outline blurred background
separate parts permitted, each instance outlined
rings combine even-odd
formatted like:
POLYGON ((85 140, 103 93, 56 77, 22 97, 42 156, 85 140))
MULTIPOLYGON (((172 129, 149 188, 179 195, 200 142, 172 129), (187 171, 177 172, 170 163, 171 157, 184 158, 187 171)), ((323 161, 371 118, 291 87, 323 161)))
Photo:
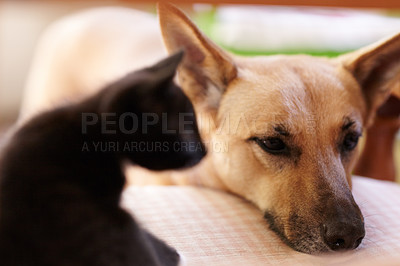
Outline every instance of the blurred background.
POLYGON ((49 24, 58 19, 68 14, 92 7, 101 6, 118 5, 131 6, 137 8, 145 8, 145 4, 130 4, 126 2, 116 1, 32 1, 7 0, 5 1, 0 1, 0 127, 4 128, 15 120, 17 117, 22 98, 22 94, 27 75, 36 44, 40 35, 49 24))
MULTIPOLYGON (((205 1, 201 4, 193 4, 183 1, 177 5, 187 11, 201 29, 212 39, 220 45, 235 53, 247 55, 286 53, 304 53, 327 56, 335 56, 342 53, 353 50, 392 34, 400 31, 400 1, 395 0, 365 1, 356 0, 352 1, 341 0, 329 1, 310 0, 306 1, 297 0, 281 1, 276 0, 264 1, 248 1, 233 0, 229 1, 205 1), (260 5, 260 3, 269 3, 275 5, 260 5), (285 6, 279 6, 275 4, 289 4, 285 6), (258 5, 248 5, 253 3, 258 5)), ((155 12, 155 2, 121 1, 112 0, 100 1, 2 0, 0 4, 0 137, 11 124, 17 119, 27 75, 37 42, 45 28, 59 18, 78 11, 99 6, 122 6, 155 12)), ((400 146, 397 142, 397 150, 400 150, 400 146)))
MULTIPOLYGON (((245 54, 286 53, 294 53, 301 52, 331 56, 363 46, 391 33, 400 31, 400 20, 396 9, 344 9, 332 8, 288 6, 251 6, 198 4, 193 7, 189 4, 185 4, 187 11, 193 9, 196 22, 211 38, 221 45, 235 52, 245 54)), ((68 14, 92 7, 101 6, 125 6, 155 12, 154 3, 131 1, 70 1, 32 0, 28 1, 16 0, 2 0, 0 4, 0 127, 12 123, 17 117, 25 81, 37 40, 45 28, 54 21, 68 14)), ((390 1, 376 1, 375 5, 390 6, 394 4, 390 1)), ((364 1, 361 6, 374 6, 374 2, 364 1)), ((297 3, 306 3, 311 1, 287 1, 297 3)), ((230 2, 249 2, 247 1, 226 1, 230 2)), ((350 1, 357 5, 357 1, 350 1)))

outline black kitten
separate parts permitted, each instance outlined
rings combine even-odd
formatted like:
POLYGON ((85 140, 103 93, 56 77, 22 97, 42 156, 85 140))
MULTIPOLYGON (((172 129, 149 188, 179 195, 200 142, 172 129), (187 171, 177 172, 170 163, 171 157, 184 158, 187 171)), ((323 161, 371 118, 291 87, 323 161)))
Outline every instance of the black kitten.
POLYGON ((188 99, 172 81, 177 67, 182 57, 182 53, 178 53, 149 68, 130 74, 83 102, 51 111, 38 116, 17 131, 4 151, 0 164, 0 265, 177 265, 179 257, 175 250, 140 228, 130 215, 119 207, 120 196, 126 180, 120 165, 126 160, 156 170, 188 166, 199 161, 204 154, 204 148, 186 152, 180 149, 182 141, 192 141, 200 143, 192 107, 188 99), (183 129, 180 120, 185 121, 183 129))

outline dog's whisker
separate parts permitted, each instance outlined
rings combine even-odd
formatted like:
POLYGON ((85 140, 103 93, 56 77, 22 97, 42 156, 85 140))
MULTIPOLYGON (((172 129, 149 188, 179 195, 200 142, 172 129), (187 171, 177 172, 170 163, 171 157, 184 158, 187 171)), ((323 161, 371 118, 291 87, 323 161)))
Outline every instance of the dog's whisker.
POLYGON ((370 246, 377 248, 375 247, 379 247, 380 246, 376 243, 377 242, 371 239, 367 236, 363 239, 363 242, 362 242, 364 246, 368 246, 372 245, 370 246))

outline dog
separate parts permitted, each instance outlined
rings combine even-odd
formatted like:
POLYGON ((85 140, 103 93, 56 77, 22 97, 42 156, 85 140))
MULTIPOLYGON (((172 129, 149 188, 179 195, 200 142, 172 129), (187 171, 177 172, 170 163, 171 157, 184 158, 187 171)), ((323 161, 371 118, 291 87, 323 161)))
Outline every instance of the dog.
MULTIPOLYGON (((179 255, 175 250, 140 227, 130 215, 118 205, 125 181, 122 167, 126 160, 153 170, 160 170, 193 165, 199 161, 203 155, 196 153, 183 153, 172 148, 175 143, 181 143, 187 137, 178 132, 177 121, 180 113, 194 113, 190 102, 180 89, 173 84, 176 67, 182 58, 182 52, 178 52, 153 66, 130 74, 105 88, 96 94, 78 103, 57 108, 34 117, 15 132, 2 154, 0 162, 0 265, 172 265, 179 265, 179 255), (158 149, 141 151, 133 148, 135 143, 148 143, 161 142, 163 149, 158 149), (146 113, 161 118, 164 112, 169 117, 150 124, 143 123, 146 113), (93 143, 100 145, 113 143, 114 149, 96 150, 93 143), (104 114, 115 116, 114 120, 102 120, 104 114), (163 131, 167 124, 170 131, 163 131)), ((191 128, 192 136, 199 139, 194 121, 189 116, 186 121, 191 128)))
MULTIPOLYGON (((160 184, 199 185, 231 192, 252 202, 262 211, 269 226, 284 242, 297 251, 314 254, 322 252, 354 249, 359 246, 365 235, 363 216, 351 193, 351 173, 357 158, 357 145, 364 128, 371 124, 376 110, 388 97, 392 88, 397 87, 400 79, 400 34, 361 49, 331 59, 304 55, 287 55, 244 57, 233 55, 219 47, 206 37, 183 12, 170 4, 160 3, 157 8, 163 39, 169 54, 183 48, 185 54, 178 76, 180 86, 193 104, 201 138, 207 149, 207 155, 193 168, 182 170, 170 170, 159 173, 145 172, 145 180, 160 184)), ((116 51, 121 59, 123 51, 130 60, 135 57, 126 45, 136 40, 131 34, 137 23, 135 12, 117 9, 104 9, 86 13, 71 19, 76 23, 86 23, 91 18, 98 23, 88 23, 92 32, 99 33, 103 25, 113 20, 118 26, 112 31, 109 24, 106 32, 113 32, 113 38, 116 42, 105 44, 107 51, 116 51)), ((67 36, 69 41, 76 37, 79 44, 71 50, 82 56, 98 39, 89 37, 82 39, 78 33, 85 30, 67 36)), ((105 68, 122 70, 127 62, 117 63, 113 60, 109 66, 107 62, 101 62, 101 73, 105 73, 105 68)), ((79 68, 80 57, 69 57, 68 63, 79 68)), ((151 48, 136 53, 151 53, 151 48)), ((137 173, 138 169, 131 169, 127 173, 137 173)), ((63 73, 70 74, 70 69, 63 69, 63 73)), ((35 95, 38 91, 30 90, 30 95, 35 95)), ((162 45, 151 43, 155 48, 162 45)), ((154 26, 156 22, 148 22, 154 26)))

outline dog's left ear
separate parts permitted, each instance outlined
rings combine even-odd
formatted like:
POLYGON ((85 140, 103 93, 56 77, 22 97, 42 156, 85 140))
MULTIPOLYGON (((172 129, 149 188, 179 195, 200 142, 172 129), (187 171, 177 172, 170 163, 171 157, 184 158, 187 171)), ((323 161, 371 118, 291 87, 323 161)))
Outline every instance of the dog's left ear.
POLYGON ((186 52, 180 68, 180 84, 196 109, 205 112, 214 116, 219 104, 219 100, 230 82, 237 76, 237 70, 230 55, 222 50, 198 30, 197 28, 184 13, 174 6, 166 3, 159 3, 158 8, 159 18, 164 41, 167 49, 170 53, 182 48, 186 52))
POLYGON ((371 123, 375 113, 379 106, 383 104, 390 94, 392 90, 399 86, 400 78, 400 34, 397 35, 385 40, 360 49, 354 52, 346 54, 340 57, 339 58, 347 70, 351 72, 361 87, 367 106, 366 126, 367 126, 371 123))

